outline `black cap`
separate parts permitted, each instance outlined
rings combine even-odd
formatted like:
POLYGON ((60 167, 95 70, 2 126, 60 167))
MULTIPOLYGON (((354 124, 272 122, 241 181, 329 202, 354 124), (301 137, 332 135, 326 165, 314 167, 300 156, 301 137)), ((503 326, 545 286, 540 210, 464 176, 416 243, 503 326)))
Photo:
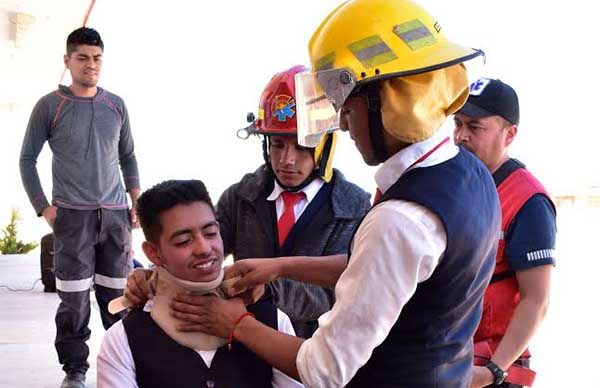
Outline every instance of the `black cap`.
POLYGON ((502 117, 512 124, 518 125, 519 121, 519 106, 518 97, 514 89, 510 86, 497 79, 480 78, 470 85, 470 91, 468 99, 464 106, 457 112, 472 117, 485 117, 497 115, 502 117))

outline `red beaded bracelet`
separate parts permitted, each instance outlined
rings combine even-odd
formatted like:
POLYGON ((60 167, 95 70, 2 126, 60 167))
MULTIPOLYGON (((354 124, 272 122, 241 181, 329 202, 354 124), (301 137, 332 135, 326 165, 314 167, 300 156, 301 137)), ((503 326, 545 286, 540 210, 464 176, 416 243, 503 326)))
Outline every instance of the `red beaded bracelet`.
POLYGON ((240 322, 242 319, 248 316, 255 318, 254 314, 249 312, 245 312, 239 317, 238 317, 233 326, 228 338, 228 351, 232 351, 232 344, 234 339, 234 331, 236 327, 240 322))

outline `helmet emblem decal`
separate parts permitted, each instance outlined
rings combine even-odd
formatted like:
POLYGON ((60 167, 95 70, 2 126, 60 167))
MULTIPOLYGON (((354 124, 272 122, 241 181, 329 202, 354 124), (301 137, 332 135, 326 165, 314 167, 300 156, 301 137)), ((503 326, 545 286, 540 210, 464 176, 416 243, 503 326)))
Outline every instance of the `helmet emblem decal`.
POLYGON ((293 108, 297 105, 296 104, 294 98, 288 95, 281 94, 274 97, 272 105, 272 116, 277 118, 279 122, 285 122, 289 118, 293 118, 296 112, 293 108))

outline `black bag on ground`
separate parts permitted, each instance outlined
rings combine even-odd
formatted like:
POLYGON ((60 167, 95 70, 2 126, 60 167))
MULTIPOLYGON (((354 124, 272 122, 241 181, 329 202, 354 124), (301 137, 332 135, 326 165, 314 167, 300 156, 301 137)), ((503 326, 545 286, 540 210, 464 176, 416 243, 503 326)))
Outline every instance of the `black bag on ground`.
POLYGON ((54 269, 54 235, 51 233, 42 237, 41 242, 41 252, 40 256, 41 264, 41 279, 44 286, 44 292, 56 292, 54 269))

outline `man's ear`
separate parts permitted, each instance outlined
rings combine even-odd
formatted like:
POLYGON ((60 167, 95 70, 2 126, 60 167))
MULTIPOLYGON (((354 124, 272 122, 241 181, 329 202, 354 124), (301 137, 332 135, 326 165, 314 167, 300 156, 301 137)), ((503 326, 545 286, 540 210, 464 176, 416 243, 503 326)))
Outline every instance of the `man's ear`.
POLYGON ((63 60, 64 64, 67 69, 69 68, 68 63, 70 57, 69 54, 65 54, 63 58, 63 60))
POLYGON ((513 124, 507 128, 507 134, 505 142, 505 147, 508 147, 514 140, 517 134, 518 130, 518 129, 517 125, 513 124))
POLYGON ((160 253, 159 249, 156 244, 153 243, 148 241, 144 241, 142 244, 142 249, 144 252, 146 256, 151 262, 157 266, 163 266, 165 263, 161 260, 160 253))

